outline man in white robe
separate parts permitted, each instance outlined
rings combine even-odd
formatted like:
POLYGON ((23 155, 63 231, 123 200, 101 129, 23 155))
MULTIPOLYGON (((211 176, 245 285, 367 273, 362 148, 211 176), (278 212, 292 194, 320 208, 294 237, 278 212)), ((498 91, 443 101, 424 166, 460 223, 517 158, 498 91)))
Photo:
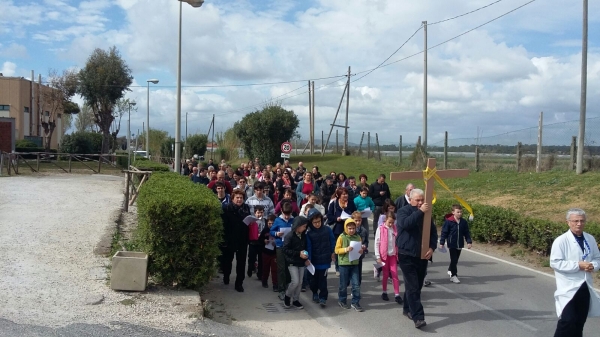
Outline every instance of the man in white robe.
POLYGON ((567 213, 566 219, 570 229, 555 240, 552 246, 550 260, 550 265, 555 271, 557 290, 554 294, 557 314, 559 318, 554 337, 565 336, 571 337, 582 336, 583 330, 587 317, 595 317, 600 316, 600 297, 594 292, 592 272, 600 270, 600 252, 593 236, 584 232, 586 217, 585 212, 580 209, 570 209, 567 213))

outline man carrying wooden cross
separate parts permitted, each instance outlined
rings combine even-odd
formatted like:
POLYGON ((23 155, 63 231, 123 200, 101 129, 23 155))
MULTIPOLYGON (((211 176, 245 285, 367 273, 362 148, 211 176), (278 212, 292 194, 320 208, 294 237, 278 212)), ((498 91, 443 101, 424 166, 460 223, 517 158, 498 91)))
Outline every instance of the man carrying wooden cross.
POLYGON ((410 204, 397 210, 397 220, 398 236, 396 241, 399 257, 399 266, 402 271, 405 284, 404 303, 403 314, 414 321, 416 329, 426 326, 423 307, 420 299, 421 291, 427 268, 427 264, 437 246, 437 230, 431 218, 431 208, 433 196, 433 178, 440 179, 440 177, 464 177, 468 175, 468 170, 458 170, 436 171, 434 158, 429 158, 426 171, 417 172, 390 173, 390 180, 402 180, 424 178, 426 185, 426 191, 419 189, 413 189, 410 193, 410 204))

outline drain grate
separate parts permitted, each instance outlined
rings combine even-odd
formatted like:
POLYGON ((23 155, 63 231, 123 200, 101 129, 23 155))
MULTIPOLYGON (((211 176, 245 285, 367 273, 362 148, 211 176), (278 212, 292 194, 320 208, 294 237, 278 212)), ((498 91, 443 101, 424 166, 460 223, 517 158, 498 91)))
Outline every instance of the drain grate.
POLYGON ((279 302, 281 303, 262 303, 263 308, 269 313, 278 314, 283 314, 293 312, 293 310, 286 309, 283 307, 283 303, 279 302))

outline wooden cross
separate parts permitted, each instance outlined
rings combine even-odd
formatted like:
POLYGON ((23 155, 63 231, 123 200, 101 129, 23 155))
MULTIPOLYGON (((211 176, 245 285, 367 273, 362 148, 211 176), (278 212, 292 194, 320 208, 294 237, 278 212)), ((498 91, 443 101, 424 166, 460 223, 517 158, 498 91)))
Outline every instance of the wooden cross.
MULTIPOLYGON (((425 254, 429 248, 429 244, 431 228, 432 205, 434 181, 431 176, 427 181, 424 198, 426 199, 423 201, 431 206, 428 212, 425 213, 423 221, 422 239, 421 248, 421 258, 425 260, 425 254)), ((390 172, 390 181, 407 180, 420 180, 424 179, 423 175, 423 171, 408 171, 404 172, 390 172)), ((437 170, 436 172, 440 178, 458 178, 467 177, 470 171, 466 169, 453 169, 451 170, 437 170)), ((436 158, 428 158, 427 163, 427 168, 430 170, 434 169, 436 165, 436 158)))

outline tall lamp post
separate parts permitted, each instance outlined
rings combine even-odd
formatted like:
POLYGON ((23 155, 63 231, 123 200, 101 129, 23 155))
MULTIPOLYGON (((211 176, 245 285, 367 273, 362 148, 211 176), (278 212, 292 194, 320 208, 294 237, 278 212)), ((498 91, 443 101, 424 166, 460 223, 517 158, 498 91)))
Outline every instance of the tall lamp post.
POLYGON ((149 148, 149 104, 150 106, 149 99, 149 84, 151 83, 155 84, 159 83, 159 79, 149 79, 151 80, 147 80, 147 111, 146 132, 146 149, 145 147, 146 152, 146 156, 148 159, 150 155, 149 148))
POLYGON ((131 145, 131 139, 130 120, 130 116, 131 106, 135 106, 136 104, 136 102, 129 102, 128 105, 128 116, 127 135, 127 141, 128 161, 128 165, 127 170, 129 170, 131 165, 130 151, 131 145))
POLYGON ((176 119, 175 142, 175 149, 174 168, 176 173, 180 173, 181 167, 181 149, 180 145, 181 141, 181 51, 182 29, 182 2, 186 2, 195 8, 201 7, 205 0, 177 0, 180 2, 179 15, 179 25, 178 48, 177 80, 177 100, 176 119))

